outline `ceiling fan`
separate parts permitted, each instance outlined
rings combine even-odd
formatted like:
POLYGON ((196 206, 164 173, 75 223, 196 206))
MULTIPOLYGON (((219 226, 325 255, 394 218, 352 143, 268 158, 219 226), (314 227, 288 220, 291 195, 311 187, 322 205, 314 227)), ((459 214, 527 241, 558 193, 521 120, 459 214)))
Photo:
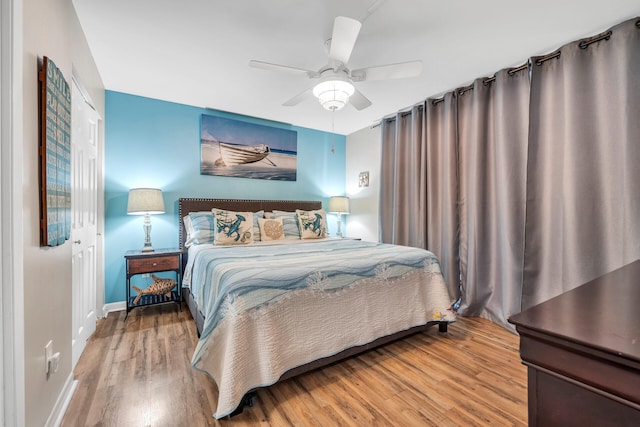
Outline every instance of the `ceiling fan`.
POLYGON ((361 21, 339 15, 335 18, 331 40, 326 41, 329 45, 329 62, 317 71, 253 60, 249 62, 250 67, 299 74, 306 74, 308 78, 320 81, 282 104, 286 106, 293 106, 313 96, 317 98, 323 107, 329 110, 338 110, 344 107, 349 101, 357 110, 361 110, 371 105, 371 101, 355 88, 354 82, 377 80, 406 78, 418 76, 422 70, 422 61, 418 60, 350 70, 347 65, 361 28, 361 21))

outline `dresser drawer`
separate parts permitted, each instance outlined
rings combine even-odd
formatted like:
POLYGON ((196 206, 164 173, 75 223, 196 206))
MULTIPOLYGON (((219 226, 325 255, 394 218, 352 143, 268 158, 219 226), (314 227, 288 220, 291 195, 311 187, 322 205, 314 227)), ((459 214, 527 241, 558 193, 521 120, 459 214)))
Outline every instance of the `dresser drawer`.
POLYGON ((131 275, 135 274, 156 272, 172 270, 178 270, 180 258, 179 256, 164 256, 162 257, 146 257, 142 259, 130 259, 128 263, 128 274, 131 275))

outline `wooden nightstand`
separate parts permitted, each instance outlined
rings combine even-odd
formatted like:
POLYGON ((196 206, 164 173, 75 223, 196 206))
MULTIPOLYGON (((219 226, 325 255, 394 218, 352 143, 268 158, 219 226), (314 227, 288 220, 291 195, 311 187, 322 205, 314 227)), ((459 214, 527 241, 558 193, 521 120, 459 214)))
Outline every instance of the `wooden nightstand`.
POLYGON ((182 256, 182 252, 178 249, 157 249, 152 252, 143 252, 139 250, 133 250, 127 251, 125 255, 126 269, 126 292, 127 312, 124 320, 132 309, 137 307, 156 304, 171 302, 181 303, 182 256), (131 296, 131 287, 130 280, 132 276, 140 274, 148 274, 167 271, 176 271, 177 286, 172 290, 170 299, 163 295, 143 295, 137 304, 132 303, 136 296, 131 296))

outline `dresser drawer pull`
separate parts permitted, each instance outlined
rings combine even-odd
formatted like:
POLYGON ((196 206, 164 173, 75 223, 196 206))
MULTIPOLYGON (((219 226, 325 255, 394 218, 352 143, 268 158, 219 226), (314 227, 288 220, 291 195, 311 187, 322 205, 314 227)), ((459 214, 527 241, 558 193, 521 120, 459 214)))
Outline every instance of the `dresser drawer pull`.
POLYGON ((157 266, 158 264, 159 263, 155 262, 154 261, 153 266, 157 266))

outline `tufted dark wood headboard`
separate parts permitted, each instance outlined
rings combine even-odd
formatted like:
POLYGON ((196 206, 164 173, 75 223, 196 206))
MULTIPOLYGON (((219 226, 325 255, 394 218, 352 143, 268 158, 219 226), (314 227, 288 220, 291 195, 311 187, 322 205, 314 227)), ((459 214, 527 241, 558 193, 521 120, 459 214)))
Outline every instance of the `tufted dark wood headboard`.
POLYGON ((191 212, 210 211, 213 207, 217 208, 236 211, 255 212, 262 210, 266 212, 274 210, 288 211, 292 212, 298 209, 309 210, 322 209, 322 201, 300 201, 278 200, 256 200, 222 199, 189 198, 179 198, 179 245, 180 249, 184 249, 184 245, 186 238, 186 232, 184 226, 183 217, 191 212))

